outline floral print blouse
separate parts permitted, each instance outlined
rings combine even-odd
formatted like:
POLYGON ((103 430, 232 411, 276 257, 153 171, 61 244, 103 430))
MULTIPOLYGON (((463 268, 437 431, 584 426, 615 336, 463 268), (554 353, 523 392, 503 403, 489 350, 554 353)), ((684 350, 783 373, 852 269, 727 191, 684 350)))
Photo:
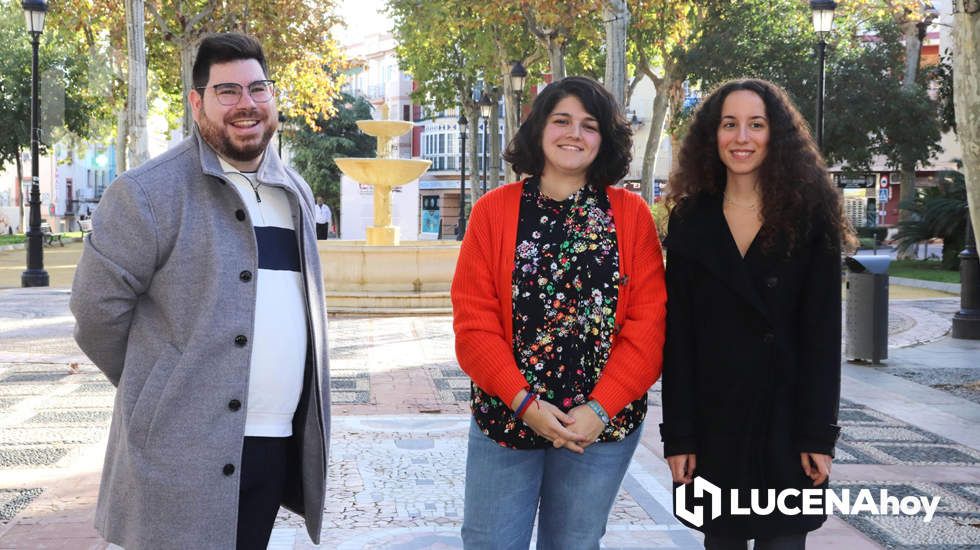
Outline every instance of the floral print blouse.
MULTIPOLYGON (((530 178, 523 183, 512 284, 514 358, 534 393, 566 412, 587 402, 605 366, 614 338, 618 288, 620 278, 616 228, 607 194, 588 185, 564 201, 556 201, 541 194, 538 178, 530 178)), ((516 417, 507 404, 483 391, 474 384, 472 388, 472 410, 477 424, 485 434, 503 446, 518 449, 543 449, 552 445, 516 417)), ((619 411, 599 437, 600 442, 621 440, 638 428, 646 413, 646 395, 619 411)))

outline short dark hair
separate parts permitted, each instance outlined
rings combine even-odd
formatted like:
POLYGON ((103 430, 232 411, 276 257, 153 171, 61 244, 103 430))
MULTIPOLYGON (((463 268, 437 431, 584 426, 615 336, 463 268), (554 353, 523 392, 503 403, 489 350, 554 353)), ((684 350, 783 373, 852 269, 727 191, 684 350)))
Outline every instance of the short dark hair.
POLYGON ((585 110, 598 121, 601 137, 600 150, 587 172, 587 183, 598 190, 616 183, 626 176, 632 156, 632 130, 615 99, 603 86, 589 77, 571 76, 550 84, 535 98, 529 115, 509 144, 503 157, 519 173, 540 176, 544 166, 544 156, 541 140, 548 118, 558 102, 569 96, 575 96, 582 104, 585 110))
POLYGON ((193 87, 200 88, 207 86, 212 65, 238 60, 253 59, 258 61, 266 78, 269 74, 266 59, 261 45, 258 40, 251 36, 240 33, 230 32, 224 33, 207 34, 201 39, 193 66, 192 73, 193 87))

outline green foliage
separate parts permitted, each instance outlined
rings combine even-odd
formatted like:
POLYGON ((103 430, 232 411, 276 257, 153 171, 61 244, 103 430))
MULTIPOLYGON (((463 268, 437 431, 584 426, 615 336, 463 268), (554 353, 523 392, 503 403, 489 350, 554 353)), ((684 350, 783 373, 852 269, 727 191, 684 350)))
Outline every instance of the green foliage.
POLYGON ((319 131, 314 131, 301 120, 292 120, 289 126, 300 129, 287 132, 287 142, 293 154, 291 163, 303 176, 310 185, 315 195, 322 196, 334 213, 340 213, 340 179, 341 173, 334 162, 334 158, 343 157, 375 157, 375 139, 361 132, 354 121, 371 119, 371 105, 362 98, 342 93, 338 103, 339 109, 332 118, 316 120, 319 131))
POLYGON ((660 239, 666 237, 667 233, 669 214, 667 207, 663 201, 659 201, 650 205, 650 209, 653 216, 657 232, 660 239))
POLYGON ((468 98, 481 75, 491 76, 497 72, 492 61, 493 45, 485 29, 474 27, 468 23, 474 16, 472 8, 455 0, 444 0, 421 2, 410 0, 390 0, 387 11, 393 20, 400 68, 413 76, 417 86, 412 95, 415 101, 441 111, 458 107, 464 98, 468 98))
POLYGON ((960 283, 960 275, 958 271, 951 270, 944 267, 941 262, 930 260, 895 260, 889 266, 889 275, 892 277, 899 277, 947 283, 960 283))
POLYGON ((930 98, 926 88, 920 85, 902 86, 905 54, 901 30, 891 17, 865 23, 873 38, 870 44, 853 44, 836 54, 828 70, 828 88, 825 113, 825 128, 824 151, 830 162, 839 162, 848 168, 865 169, 870 166, 875 155, 885 156, 893 167, 897 167, 926 163, 940 151, 941 126, 936 102, 930 98))
MULTIPOLYGON (((89 78, 89 73, 97 69, 89 58, 79 52, 65 32, 51 26, 40 36, 39 67, 41 87, 41 148, 42 154, 55 139, 68 131, 78 137, 87 137, 110 117, 110 112, 89 78)), ((0 41, 4 46, 3 54, 0 58, 0 129, 0 166, 15 160, 19 152, 30 147, 31 88, 31 70, 32 48, 29 35, 26 30, 23 11, 18 2, 0 2, 0 41)))
POLYGON ((886 237, 888 229, 887 227, 879 226, 863 226, 856 229, 857 236, 862 239, 867 238, 869 239, 874 238, 880 244, 886 237))
MULTIPOLYGON (((838 17, 826 54, 826 84, 824 116, 824 153, 830 162, 854 169, 865 169, 876 155, 884 155, 895 166, 925 162, 939 151, 940 128, 936 104, 921 85, 905 89, 901 85, 905 55, 900 29, 889 12, 881 12, 873 19, 860 20, 856 17, 838 17)), ((784 87, 812 128, 817 97, 818 62, 815 53, 816 41, 812 28, 810 7, 805 3, 792 0, 745 0, 712 3, 701 25, 699 39, 680 56, 680 65, 689 82, 698 82, 705 91, 731 78, 756 77, 772 81, 784 87)))
POLYGON ((341 82, 336 77, 342 70, 341 54, 331 35, 331 27, 339 21, 333 14, 334 4, 333 0, 251 0, 247 2, 219 2, 215 0, 146 0, 146 36, 148 65, 151 71, 157 73, 161 96, 166 100, 173 115, 183 113, 186 99, 181 78, 182 69, 190 74, 190 67, 182 67, 182 51, 192 47, 204 34, 214 32, 245 32, 254 36, 262 43, 273 79, 277 81, 280 111, 291 117, 299 117, 312 126, 318 118, 331 116, 341 82))
POLYGON ((7 245, 16 244, 20 244, 26 242, 26 236, 23 234, 14 234, 10 235, 6 234, 0 234, 0 246, 7 245))
MULTIPOLYGON (((738 2, 710 2, 697 26, 697 39, 683 49, 677 48, 679 73, 706 92, 725 81, 736 78, 755 77, 772 81, 784 87, 806 118, 812 121, 816 92, 816 64, 814 58, 814 44, 810 9, 802 3, 792 0, 747 0, 738 2)), ((677 105, 675 130, 683 130, 691 112, 677 105)))
POLYGON ((964 176, 958 172, 947 171, 939 174, 938 186, 917 189, 917 196, 914 200, 901 203, 901 207, 912 213, 909 220, 899 222, 898 226, 899 230, 895 237, 900 252, 904 253, 920 242, 935 238, 941 238, 944 242, 942 264, 945 269, 957 269, 959 264, 958 256, 964 247, 966 226, 968 219, 968 211, 964 176))
POLYGON ((874 248, 879 245, 879 241, 877 241, 871 237, 859 237, 860 249, 870 249, 874 248))
POLYGON ((939 64, 926 70, 925 77, 936 86, 938 114, 942 132, 956 131, 956 124, 953 91, 953 68, 951 55, 948 50, 942 57, 939 64))

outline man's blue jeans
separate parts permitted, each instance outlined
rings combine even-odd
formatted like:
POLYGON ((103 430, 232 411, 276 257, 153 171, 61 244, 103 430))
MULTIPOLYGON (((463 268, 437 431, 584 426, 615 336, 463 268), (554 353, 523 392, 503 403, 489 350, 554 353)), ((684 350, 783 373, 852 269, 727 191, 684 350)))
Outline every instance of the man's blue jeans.
POLYGON ((482 433, 472 420, 468 446, 462 539, 467 550, 524 550, 529 547, 535 516, 539 508, 537 548, 569 550, 582 549, 597 549, 621 483, 640 438, 642 426, 620 442, 592 443, 582 456, 565 449, 517 450, 503 447, 482 433))

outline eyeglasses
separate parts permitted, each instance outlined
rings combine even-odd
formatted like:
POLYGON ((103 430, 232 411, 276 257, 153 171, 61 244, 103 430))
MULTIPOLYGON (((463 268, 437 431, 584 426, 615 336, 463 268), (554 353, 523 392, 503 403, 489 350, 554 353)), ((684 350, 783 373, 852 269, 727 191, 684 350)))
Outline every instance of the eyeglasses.
MULTIPOLYGON (((241 101, 243 90, 243 86, 237 83, 220 83, 210 87, 214 90, 219 103, 224 106, 235 106, 241 101)), ((275 81, 271 80, 258 80, 247 85, 248 92, 253 101, 257 103, 263 103, 268 102, 274 97, 274 87, 275 81)), ((207 86, 194 88, 203 94, 207 86)))

